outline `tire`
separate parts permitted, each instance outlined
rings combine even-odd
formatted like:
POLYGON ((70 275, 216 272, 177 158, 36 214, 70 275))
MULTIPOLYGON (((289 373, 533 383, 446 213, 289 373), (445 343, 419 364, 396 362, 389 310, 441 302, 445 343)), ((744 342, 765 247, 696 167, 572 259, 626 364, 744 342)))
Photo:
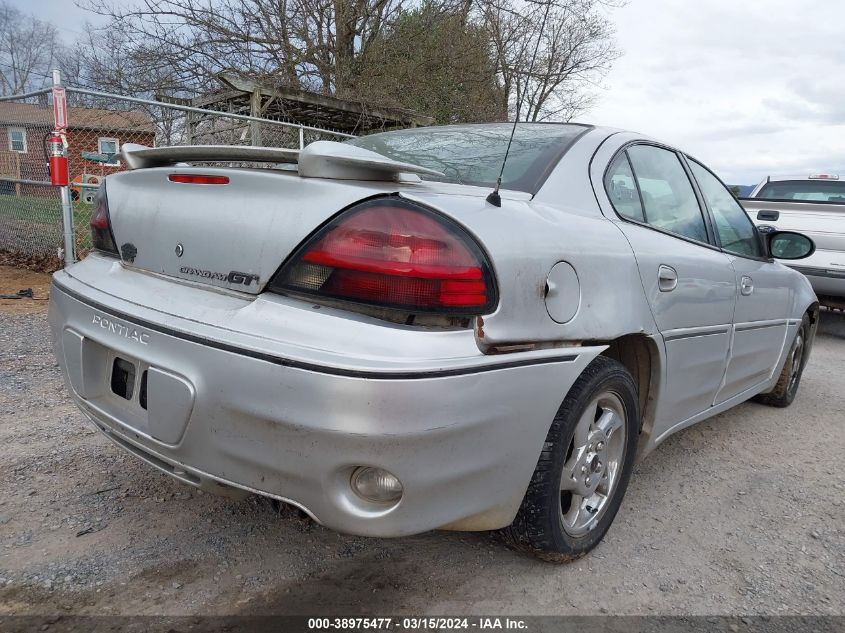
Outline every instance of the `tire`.
POLYGON ((573 385, 560 407, 549 430, 535 470, 519 510, 512 524, 502 532, 513 547, 551 562, 567 562, 582 557, 599 543, 613 521, 626 491, 634 460, 640 426, 637 388, 631 375, 621 363, 601 355, 590 363, 573 385), (569 475, 563 478, 564 467, 569 475))
POLYGON ((801 378, 808 359, 811 346, 810 335, 811 331, 809 317, 805 314, 788 354, 780 375, 775 386, 770 392, 758 395, 754 398, 757 402, 767 405, 782 408, 789 406, 794 400, 797 393, 801 378))

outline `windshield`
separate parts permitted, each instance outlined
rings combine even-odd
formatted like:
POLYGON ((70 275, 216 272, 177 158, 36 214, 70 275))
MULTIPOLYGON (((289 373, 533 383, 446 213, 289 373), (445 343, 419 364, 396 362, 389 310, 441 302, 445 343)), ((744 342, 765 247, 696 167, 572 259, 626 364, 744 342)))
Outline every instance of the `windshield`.
MULTIPOLYGON (((426 180, 432 180, 490 187, 494 187, 499 174, 513 123, 495 123, 487 124, 416 128, 375 134, 351 139, 347 143, 373 151, 398 161, 406 162, 444 172, 444 177, 422 176, 426 180)), ((503 175, 502 188, 535 193, 564 153, 581 134, 589 130, 589 126, 574 124, 548 124, 524 123, 517 126, 503 175)))
POLYGON ((845 181, 827 180, 791 180, 770 182, 764 185, 755 197, 773 200, 788 200, 837 203, 845 203, 845 181))

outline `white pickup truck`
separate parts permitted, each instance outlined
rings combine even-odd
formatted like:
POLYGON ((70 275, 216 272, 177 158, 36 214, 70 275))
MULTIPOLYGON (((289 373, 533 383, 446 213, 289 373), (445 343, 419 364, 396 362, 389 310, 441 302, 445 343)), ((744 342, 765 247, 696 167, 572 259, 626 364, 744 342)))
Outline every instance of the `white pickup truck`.
POLYGON ((821 304, 845 310, 845 181, 836 175, 819 174, 801 177, 768 178, 757 186, 748 197, 740 200, 751 219, 761 231, 782 230, 798 231, 812 238, 816 246, 816 251, 797 265, 791 262, 782 262, 807 276, 819 298, 821 304))

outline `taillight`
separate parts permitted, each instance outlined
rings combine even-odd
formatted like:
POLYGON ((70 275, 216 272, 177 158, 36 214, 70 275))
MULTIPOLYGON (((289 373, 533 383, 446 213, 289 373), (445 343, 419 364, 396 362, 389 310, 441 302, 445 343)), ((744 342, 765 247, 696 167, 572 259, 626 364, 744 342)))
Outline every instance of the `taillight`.
POLYGON ((95 200, 95 209, 90 222, 92 237, 92 245, 94 249, 111 255, 118 256, 118 252, 111 227, 105 181, 100 184, 95 200))
POLYGON ((270 290, 359 303, 417 313, 476 315, 490 312, 495 305, 496 292, 488 260, 474 239, 455 222, 425 207, 394 197, 371 200, 355 206, 341 214, 306 241, 272 280, 270 290))
POLYGON ((229 177, 225 176, 198 174, 170 174, 167 179, 172 182, 186 184, 217 185, 224 185, 229 183, 230 181, 229 177))

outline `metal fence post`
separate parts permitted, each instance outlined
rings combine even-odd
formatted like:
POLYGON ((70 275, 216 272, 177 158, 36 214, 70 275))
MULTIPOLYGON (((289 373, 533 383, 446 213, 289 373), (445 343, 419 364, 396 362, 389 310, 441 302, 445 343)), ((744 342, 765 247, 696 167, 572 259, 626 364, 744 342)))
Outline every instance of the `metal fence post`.
MULTIPOLYGON (((252 94, 250 98, 250 116, 256 119, 260 118, 261 110, 261 91, 257 88, 252 94)), ((250 123, 250 145, 255 146, 262 146, 262 132, 259 121, 255 120, 250 123)))
POLYGON ((301 127, 299 127, 299 148, 301 151, 304 147, 304 129, 301 127))
MULTIPOLYGON (((75 235, 73 223, 73 210, 70 189, 69 185, 61 186, 62 217, 64 245, 64 260, 65 266, 71 265, 76 261, 75 254, 75 235)), ((59 70, 53 70, 53 88, 61 87, 61 78, 59 70)))

